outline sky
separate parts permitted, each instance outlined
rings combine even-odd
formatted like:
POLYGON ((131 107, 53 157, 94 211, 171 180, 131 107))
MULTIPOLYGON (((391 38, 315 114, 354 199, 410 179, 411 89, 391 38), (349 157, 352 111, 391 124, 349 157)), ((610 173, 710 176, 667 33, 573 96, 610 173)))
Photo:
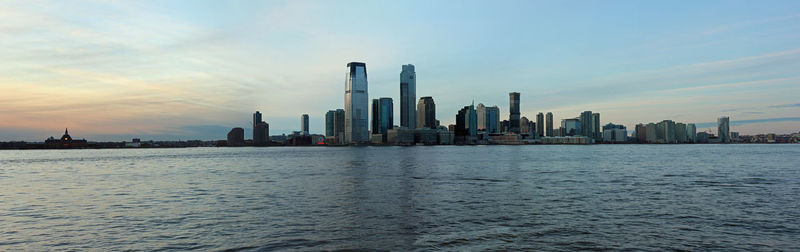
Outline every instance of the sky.
POLYGON ((262 111, 273 135, 299 130, 301 114, 310 114, 311 133, 324 133, 324 115, 328 110, 343 108, 346 64, 353 61, 366 62, 370 98, 393 97, 396 120, 399 116, 399 74, 404 63, 416 65, 417 97, 433 96, 438 118, 443 125, 454 123, 457 110, 473 102, 499 106, 503 117, 508 115, 508 92, 521 92, 521 115, 533 119, 538 112, 553 112, 557 122, 586 110, 601 113, 601 123, 623 124, 632 131, 635 124, 669 120, 699 124, 699 131, 714 130, 717 117, 731 117, 731 130, 744 134, 800 132, 800 1, 344 1, 0 1, 0 141, 41 141, 50 136, 60 136, 67 127, 73 137, 96 141, 121 141, 136 137, 155 140, 224 139, 232 127, 250 128, 253 112, 262 111))

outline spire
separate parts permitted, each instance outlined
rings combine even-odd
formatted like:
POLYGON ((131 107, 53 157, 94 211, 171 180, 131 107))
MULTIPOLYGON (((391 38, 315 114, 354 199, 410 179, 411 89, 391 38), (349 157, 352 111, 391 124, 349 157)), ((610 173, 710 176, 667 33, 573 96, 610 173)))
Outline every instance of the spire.
POLYGON ((68 135, 68 128, 65 128, 65 135, 68 135))

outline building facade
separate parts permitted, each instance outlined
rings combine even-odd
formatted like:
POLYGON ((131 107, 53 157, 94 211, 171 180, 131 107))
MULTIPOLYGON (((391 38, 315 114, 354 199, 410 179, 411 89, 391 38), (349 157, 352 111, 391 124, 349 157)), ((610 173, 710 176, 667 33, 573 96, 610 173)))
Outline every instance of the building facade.
POLYGON ((717 130, 718 134, 717 134, 720 143, 730 143, 730 122, 729 117, 725 116, 718 118, 717 124, 717 130))
POLYGON ((301 117, 301 130, 302 134, 307 135, 309 135, 309 115, 307 114, 303 114, 301 117))
POLYGON ((368 118, 368 102, 368 88, 367 73, 365 63, 357 62, 352 62, 347 64, 348 70, 346 77, 345 104, 345 121, 344 144, 369 144, 368 118))
POLYGON ((428 96, 420 98, 417 104, 417 128, 425 128, 434 129, 438 126, 436 122, 436 110, 434 101, 432 97, 428 96))
POLYGON ((402 65, 402 70, 400 74, 400 126, 410 128, 408 129, 413 129, 417 126, 416 105, 416 77, 414 64, 402 65))
POLYGON ((372 99, 372 135, 382 135, 385 141, 387 131, 392 128, 393 124, 393 114, 394 116, 393 108, 393 102, 391 98, 384 97, 379 99, 372 99))
POLYGON ((509 104, 510 102, 509 111, 509 132, 520 134, 520 93, 516 92, 510 92, 509 95, 509 104))
POLYGON ((554 136, 553 127, 553 116, 552 112, 548 112, 546 115, 546 132, 545 130, 546 135, 550 137, 554 136))

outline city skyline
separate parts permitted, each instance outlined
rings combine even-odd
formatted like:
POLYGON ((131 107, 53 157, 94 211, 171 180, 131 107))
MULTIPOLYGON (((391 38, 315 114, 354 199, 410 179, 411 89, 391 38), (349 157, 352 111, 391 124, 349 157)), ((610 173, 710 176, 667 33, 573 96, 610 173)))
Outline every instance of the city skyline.
POLYGON ((0 141, 40 141, 68 127, 82 137, 99 141, 138 138, 162 140, 193 139, 222 139, 232 127, 243 127, 250 136, 249 115, 260 110, 273 135, 298 131, 297 117, 309 113, 311 133, 324 133, 325 112, 342 107, 342 65, 355 60, 370 65, 369 99, 384 97, 395 99, 394 118, 400 118, 398 69, 407 63, 415 65, 416 97, 431 96, 436 102, 436 117, 444 125, 454 124, 456 111, 472 102, 499 106, 501 119, 509 117, 508 92, 521 92, 520 115, 532 119, 540 112, 553 112, 554 124, 588 110, 602 113, 601 124, 610 122, 632 128, 637 124, 670 120, 697 124, 697 132, 715 128, 717 117, 730 116, 730 130, 744 134, 796 132, 800 127, 800 104, 795 95, 800 89, 800 41, 798 3, 789 1, 769 5, 747 2, 704 2, 683 6, 674 4, 625 2, 569 4, 561 3, 513 2, 518 8, 510 9, 473 2, 412 2, 407 5, 309 2, 274 2, 216 6, 222 3, 166 2, 60 3, 21 2, 0 4, 7 12, 0 15, 0 35, 10 39, 1 41, 0 58, 5 62, 0 71, 0 141), (356 17, 337 17, 335 12, 359 5, 373 24, 352 22, 356 17), (394 13, 397 8, 420 10, 410 21, 394 13), (352 36, 340 36, 334 28, 353 25, 352 36), (69 13, 87 13, 80 18, 69 13), (218 13, 212 21, 204 17, 218 13))

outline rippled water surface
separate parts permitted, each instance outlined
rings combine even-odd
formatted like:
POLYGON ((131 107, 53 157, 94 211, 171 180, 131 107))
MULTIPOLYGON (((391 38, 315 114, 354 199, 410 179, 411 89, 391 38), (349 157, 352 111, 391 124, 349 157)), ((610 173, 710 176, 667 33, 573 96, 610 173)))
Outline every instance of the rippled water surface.
POLYGON ((162 249, 325 250, 348 249, 408 250, 604 250, 608 249, 681 250, 800 250, 800 145, 600 145, 592 146, 469 146, 326 148, 226 148, 0 151, 0 250, 153 250, 162 249))

